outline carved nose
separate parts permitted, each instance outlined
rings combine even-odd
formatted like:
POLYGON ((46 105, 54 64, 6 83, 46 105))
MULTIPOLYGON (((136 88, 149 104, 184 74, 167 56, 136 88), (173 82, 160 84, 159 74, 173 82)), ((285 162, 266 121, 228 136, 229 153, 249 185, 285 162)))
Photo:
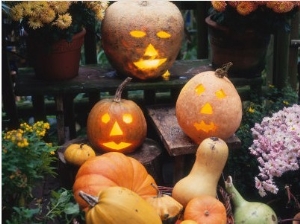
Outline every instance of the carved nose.
POLYGON ((149 44, 146 49, 144 56, 145 57, 147 57, 147 59, 153 59, 158 56, 158 52, 157 51, 152 44, 149 44))
POLYGON ((110 136, 123 135, 123 132, 120 127, 118 123, 116 122, 115 122, 110 133, 110 136))

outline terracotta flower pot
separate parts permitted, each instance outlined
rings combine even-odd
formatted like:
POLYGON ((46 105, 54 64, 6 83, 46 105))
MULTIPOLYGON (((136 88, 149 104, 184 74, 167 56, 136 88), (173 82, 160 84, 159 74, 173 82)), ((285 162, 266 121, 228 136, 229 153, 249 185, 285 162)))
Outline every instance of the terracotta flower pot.
POLYGON ((35 71, 36 77, 40 79, 55 81, 67 80, 75 77, 78 75, 79 67, 81 52, 81 48, 83 44, 86 31, 84 28, 82 31, 73 36, 72 41, 68 42, 65 40, 61 40, 55 43, 49 48, 46 47, 35 38, 28 38, 28 46, 29 56, 35 71))
POLYGON ((211 49, 212 64, 214 68, 219 68, 224 64, 232 61, 233 65, 228 72, 230 77, 234 77, 251 78, 260 76, 265 67, 265 60, 268 46, 270 39, 270 34, 266 33, 260 33, 253 30, 245 30, 244 32, 235 30, 232 30, 227 27, 218 25, 215 21, 211 20, 210 15, 205 21, 208 26, 209 38, 211 49))

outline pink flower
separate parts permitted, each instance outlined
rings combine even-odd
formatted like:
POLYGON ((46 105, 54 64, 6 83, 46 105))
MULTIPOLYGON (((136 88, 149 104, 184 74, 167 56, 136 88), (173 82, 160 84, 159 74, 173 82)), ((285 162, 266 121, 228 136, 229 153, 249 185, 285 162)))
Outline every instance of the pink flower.
POLYGON ((252 144, 249 148, 249 152, 256 157, 259 163, 259 173, 255 180, 256 186, 261 196, 265 196, 267 191, 275 194, 279 191, 273 180, 273 177, 279 177, 288 171, 291 171, 299 169, 300 149, 300 105, 296 104, 290 107, 286 107, 275 113, 270 117, 265 117, 260 124, 255 124, 251 130, 254 139, 252 144))

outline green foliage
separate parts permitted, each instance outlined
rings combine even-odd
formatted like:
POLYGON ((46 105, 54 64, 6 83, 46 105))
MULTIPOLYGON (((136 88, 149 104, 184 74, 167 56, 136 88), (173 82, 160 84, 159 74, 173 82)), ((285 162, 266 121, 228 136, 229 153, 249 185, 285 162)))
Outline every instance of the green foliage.
POLYGON ((7 220, 5 224, 17 224, 22 223, 27 224, 45 224, 50 222, 54 223, 59 222, 57 223, 71 224, 74 220, 79 218, 82 220, 84 219, 84 215, 82 211, 80 211, 79 206, 74 200, 72 191, 62 188, 57 191, 52 191, 51 194, 49 203, 47 206, 47 213, 43 215, 42 204, 37 208, 13 207, 14 211, 12 217, 11 215, 11 220, 7 220))
MULTIPOLYGON (((56 147, 53 147, 51 143, 47 143, 44 139, 47 131, 50 127, 49 123, 45 123, 40 120, 32 125, 26 123, 22 123, 19 129, 5 132, 2 132, 2 195, 4 195, 2 202, 2 210, 6 211, 15 206, 25 206, 32 197, 31 193, 33 188, 36 186, 37 181, 41 180, 46 175, 56 175, 54 166, 51 165, 58 159, 55 155, 56 147)), ((18 212, 25 212, 25 210, 21 210, 18 212)))

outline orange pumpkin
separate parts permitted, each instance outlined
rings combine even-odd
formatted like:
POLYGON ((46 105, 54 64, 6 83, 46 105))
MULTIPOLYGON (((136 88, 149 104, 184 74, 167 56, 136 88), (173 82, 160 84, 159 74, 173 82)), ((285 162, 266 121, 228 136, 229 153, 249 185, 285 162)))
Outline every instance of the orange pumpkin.
POLYGON ((212 136, 221 138, 221 139, 225 140, 232 136, 239 127, 241 122, 242 114, 242 103, 239 95, 235 87, 232 83, 226 76, 228 67, 224 69, 218 69, 215 71, 208 71, 197 74, 186 83, 179 94, 176 104, 176 115, 179 125, 185 134, 191 138, 195 143, 200 144, 204 139, 212 136))
POLYGON ((96 103, 89 113, 87 123, 87 136, 89 141, 93 148, 101 152, 113 152, 111 151, 126 153, 134 152, 143 142, 146 137, 147 131, 147 124, 143 113, 140 107, 134 102, 130 100, 121 99, 122 91, 127 82, 131 81, 131 78, 127 78, 119 87, 116 92, 114 99, 103 99, 96 103))
POLYGON ((134 77, 143 80, 156 78, 164 74, 171 66, 175 60, 180 50, 184 34, 184 23, 182 15, 176 5, 168 1, 154 0, 144 1, 140 0, 134 1, 118 1, 113 3, 106 9, 105 16, 101 26, 101 33, 103 49, 112 66, 116 69, 119 74, 134 77))
POLYGON ((148 174, 147 170, 145 168, 140 162, 133 158, 127 156, 122 153, 116 152, 109 152, 95 157, 88 160, 80 167, 77 173, 73 187, 73 191, 75 199, 78 203, 82 209, 87 209, 88 205, 79 195, 79 191, 84 191, 84 192, 94 196, 98 195, 98 193, 108 187, 115 186, 119 186, 127 188, 133 191, 139 195, 144 198, 155 195, 157 191, 152 187, 151 183, 156 184, 152 176, 148 174))
POLYGON ((64 153, 64 157, 66 161, 67 162, 74 165, 79 166, 80 166, 88 159, 96 156, 95 152, 94 151, 89 145, 82 143, 81 144, 73 143, 74 144, 70 144, 66 149, 64 153))
POLYGON ((224 205, 217 199, 214 197, 207 195, 203 195, 194 198, 189 201, 185 209, 184 214, 184 220, 193 220, 197 222, 199 224, 207 224, 205 223, 214 224, 226 224, 227 220, 226 209, 224 205))

